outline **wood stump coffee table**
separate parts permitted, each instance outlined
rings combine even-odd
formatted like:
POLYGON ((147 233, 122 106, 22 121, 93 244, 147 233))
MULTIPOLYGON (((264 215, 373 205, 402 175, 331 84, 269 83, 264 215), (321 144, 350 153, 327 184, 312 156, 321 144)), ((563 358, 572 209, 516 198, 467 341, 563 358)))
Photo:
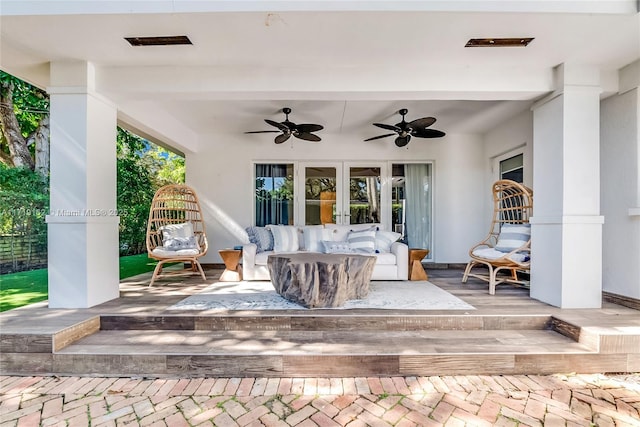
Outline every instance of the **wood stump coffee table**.
POLYGON ((276 291, 286 299, 309 308, 336 307, 342 306, 348 299, 360 299, 368 295, 371 277, 376 260, 375 256, 352 254, 296 253, 284 253, 268 255, 268 267, 272 283, 276 291))

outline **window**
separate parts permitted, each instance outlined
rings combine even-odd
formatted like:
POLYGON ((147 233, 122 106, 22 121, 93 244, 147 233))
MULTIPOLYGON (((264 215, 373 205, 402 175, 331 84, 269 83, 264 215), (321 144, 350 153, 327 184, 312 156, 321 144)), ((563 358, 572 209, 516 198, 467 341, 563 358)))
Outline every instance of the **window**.
POLYGON ((500 179, 507 179, 512 180, 519 183, 523 183, 523 154, 520 154, 500 161, 500 179))
POLYGON ((277 224, 290 225, 294 224, 294 164, 255 164, 255 175, 256 179, 255 188, 255 222, 256 226, 264 226, 270 224, 277 224))

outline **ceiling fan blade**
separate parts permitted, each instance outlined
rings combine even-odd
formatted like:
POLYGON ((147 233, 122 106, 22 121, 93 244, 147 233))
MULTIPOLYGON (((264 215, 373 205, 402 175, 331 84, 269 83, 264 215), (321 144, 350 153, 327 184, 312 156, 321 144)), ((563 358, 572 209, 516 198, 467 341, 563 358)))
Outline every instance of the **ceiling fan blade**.
POLYGON ((395 142, 396 146, 401 147, 402 147, 406 146, 409 142, 411 138, 411 135, 407 135, 406 137, 399 137, 395 139, 395 142))
POLYGON ((321 130, 325 128, 321 125, 315 124, 298 124, 300 125, 296 125, 297 130, 302 133, 307 133, 316 132, 321 130))
POLYGON ((251 131, 243 132, 246 134, 266 133, 280 133, 280 131, 274 130, 268 130, 264 131, 251 131))
POLYGON ((426 117, 424 118, 420 118, 409 122, 409 126, 413 129, 422 129, 430 126, 437 121, 436 120, 436 119, 432 117, 426 117))
POLYGON ((300 139, 315 142, 321 141, 321 138, 316 135, 309 133, 303 132, 299 132, 301 133, 294 133, 294 136, 300 139))
POLYGON ((380 135, 378 136, 366 139, 363 141, 369 141, 384 138, 389 136, 393 136, 397 134, 394 133, 392 133, 388 134, 380 135))
POLYGON ((412 135, 421 138, 437 138, 442 137, 446 135, 444 132, 438 130, 432 129, 417 129, 412 132, 412 135))
POLYGON ((274 142, 277 144, 281 144, 288 140, 290 138, 290 134, 282 134, 275 137, 274 142))
POLYGON ((289 129, 287 126, 283 124, 269 119, 265 119, 265 122, 275 127, 276 127, 282 131, 285 131, 289 129))
POLYGON ((373 123, 373 125, 387 130, 391 130, 396 132, 400 132, 402 129, 394 125, 390 125, 381 123, 373 123))

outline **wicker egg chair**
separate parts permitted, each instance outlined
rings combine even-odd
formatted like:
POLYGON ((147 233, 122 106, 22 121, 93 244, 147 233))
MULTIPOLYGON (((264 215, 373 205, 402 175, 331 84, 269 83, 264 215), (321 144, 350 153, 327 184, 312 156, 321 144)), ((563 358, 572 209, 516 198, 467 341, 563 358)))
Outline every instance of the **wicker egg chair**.
POLYGON ((151 204, 147 228, 146 243, 149 257, 159 261, 154 271, 149 286, 151 286, 161 273, 164 264, 180 262, 189 263, 193 272, 199 272, 204 281, 206 277, 198 259, 207 253, 208 245, 202 212, 198 198, 194 190, 186 185, 166 185, 157 190, 151 204))
POLYGON ((533 212, 533 193, 530 188, 511 180, 499 180, 494 183, 492 187, 494 207, 494 213, 489 233, 485 239, 471 248, 469 254, 471 258, 466 267, 463 277, 462 282, 466 283, 469 276, 489 282, 489 294, 494 295, 497 284, 504 283, 527 285, 528 281, 519 278, 518 273, 529 273, 530 267, 530 251, 531 237, 529 219, 533 212), (488 274, 472 271, 472 267, 485 266, 488 270, 488 274), (507 275, 497 276, 500 271, 507 271, 507 275))

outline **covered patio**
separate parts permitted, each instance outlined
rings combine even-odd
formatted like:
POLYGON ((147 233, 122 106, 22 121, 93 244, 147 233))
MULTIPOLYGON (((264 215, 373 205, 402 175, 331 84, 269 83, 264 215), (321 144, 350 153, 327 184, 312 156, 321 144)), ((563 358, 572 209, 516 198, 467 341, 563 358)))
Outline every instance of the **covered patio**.
POLYGON ((2 336, 2 370, 3 374, 56 375, 144 376, 149 377, 327 377, 522 374, 640 372, 640 317, 637 310, 606 302, 601 309, 560 309, 531 299, 527 289, 510 286, 503 287, 493 296, 487 295, 485 283, 473 278, 465 285, 460 284, 462 269, 429 269, 430 282, 474 306, 474 310, 294 310, 232 311, 225 310, 171 311, 168 307, 216 282, 223 270, 208 268, 206 283, 197 275, 160 279, 154 288, 148 288, 151 272, 125 280, 120 285, 120 298, 86 309, 50 309, 43 303, 3 313, 0 317, 2 336))

